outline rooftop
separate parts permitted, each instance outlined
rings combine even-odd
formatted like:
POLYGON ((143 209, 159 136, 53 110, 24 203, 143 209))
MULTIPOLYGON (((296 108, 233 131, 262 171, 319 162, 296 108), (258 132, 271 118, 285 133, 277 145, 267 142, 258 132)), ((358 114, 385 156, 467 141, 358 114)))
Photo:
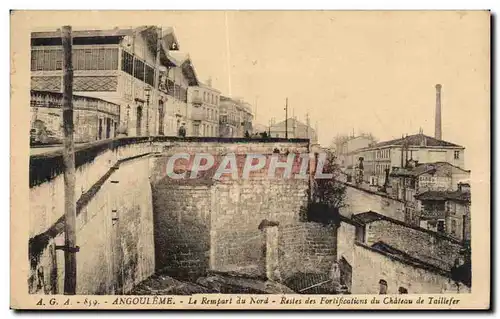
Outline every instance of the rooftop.
POLYGON ((363 149, 363 150, 372 149, 376 149, 384 147, 393 146, 405 146, 405 145, 409 146, 432 147, 442 147, 463 148, 463 146, 442 140, 437 139, 433 137, 422 134, 415 134, 404 137, 387 141, 380 142, 372 146, 363 149))
MULTIPOLYGON (((138 32, 143 32, 157 27, 155 26, 142 26, 134 28, 119 28, 117 27, 113 29, 103 30, 72 30, 71 34, 73 38, 116 38, 128 36, 138 32)), ((164 44, 168 44, 168 50, 177 50, 179 46, 173 27, 167 27, 162 29, 162 37, 164 44)), ((31 32, 31 40, 40 41, 52 39, 61 39, 61 34, 60 29, 53 31, 31 32)))
POLYGON ((410 265, 414 267, 423 269, 449 277, 451 277, 451 272, 421 260, 410 255, 386 243, 379 241, 370 246, 363 243, 357 242, 355 244, 362 247, 378 253, 383 255, 391 259, 410 265))
POLYGON ((361 225, 361 226, 369 224, 378 221, 382 220, 390 222, 407 228, 412 229, 429 234, 437 238, 441 238, 458 244, 462 244, 462 242, 441 234, 421 227, 408 224, 402 221, 398 220, 392 218, 378 213, 373 211, 370 211, 357 214, 353 214, 351 218, 355 222, 361 225))
POLYGON ((458 191, 429 191, 421 193, 415 196, 418 200, 425 201, 446 201, 448 200, 462 202, 466 202, 470 203, 470 192, 457 190, 458 191))
POLYGON ((457 166, 451 164, 447 162, 436 162, 434 163, 427 163, 419 164, 412 168, 397 168, 391 172, 390 176, 418 176, 426 173, 435 171, 440 168, 448 166, 453 168, 458 169, 464 172, 470 172, 470 170, 465 170, 457 166))

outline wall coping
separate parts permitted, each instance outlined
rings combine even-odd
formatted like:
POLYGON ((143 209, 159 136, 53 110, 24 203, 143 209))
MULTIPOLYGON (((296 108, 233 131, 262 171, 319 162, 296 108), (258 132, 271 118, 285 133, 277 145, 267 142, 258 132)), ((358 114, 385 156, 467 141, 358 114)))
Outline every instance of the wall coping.
MULTIPOLYGON (((309 146, 309 139, 262 138, 232 138, 210 137, 190 137, 162 136, 154 136, 146 137, 122 137, 94 142, 75 145, 75 169, 93 161, 97 156, 106 151, 110 150, 114 150, 120 147, 137 144, 150 143, 174 142, 187 143, 191 142, 206 143, 214 142, 224 144, 274 143, 288 143, 292 144, 305 143, 309 146)), ((62 150, 60 147, 46 153, 30 156, 30 171, 29 169, 30 188, 44 183, 63 173, 64 169, 63 165, 62 150)))
POLYGON ((445 235, 443 235, 433 231, 417 226, 409 224, 404 222, 378 213, 373 211, 369 211, 363 213, 353 214, 353 219, 361 225, 365 225, 373 222, 382 221, 387 221, 391 223, 395 224, 418 231, 428 234, 436 238, 446 240, 459 245, 463 247, 463 242, 445 235), (367 213, 376 214, 378 218, 370 221, 364 222, 357 218, 358 215, 367 213))
POLYGON ((384 256, 392 260, 397 261, 410 266, 430 271, 437 274, 444 276, 451 279, 452 275, 451 272, 435 266, 420 260, 411 256, 407 259, 398 256, 392 255, 381 250, 367 245, 358 241, 353 242, 357 246, 379 254, 384 256))
POLYGON ((404 203, 405 202, 401 200, 384 193, 374 191, 360 187, 351 183, 350 183, 343 181, 338 181, 341 183, 349 187, 351 187, 358 190, 375 195, 399 202, 402 203, 404 203))

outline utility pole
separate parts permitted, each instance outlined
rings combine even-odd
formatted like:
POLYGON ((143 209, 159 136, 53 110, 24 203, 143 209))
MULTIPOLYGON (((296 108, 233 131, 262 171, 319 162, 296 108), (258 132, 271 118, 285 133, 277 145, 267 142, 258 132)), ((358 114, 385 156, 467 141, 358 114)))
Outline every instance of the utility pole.
POLYGON ((311 138, 309 136, 309 128, 310 124, 309 115, 310 114, 306 113, 306 123, 307 135, 307 139, 311 138))
POLYGON ((73 118, 73 105, 72 101, 73 87, 72 45, 72 31, 71 26, 63 26, 61 31, 63 55, 63 106, 62 104, 64 138, 63 143, 64 186, 65 202, 65 243, 63 247, 56 247, 64 250, 65 262, 64 294, 73 295, 76 293, 76 253, 78 249, 76 246, 76 212, 75 189, 75 168, 74 145, 73 133, 74 129, 73 118))
MULTIPOLYGON (((159 128, 158 133, 156 129, 157 118, 156 118, 160 108, 159 78, 160 72, 160 57, 161 43, 162 31, 161 27, 157 27, 157 45, 156 50, 155 73, 155 80, 154 78, 155 92, 156 110, 154 110, 154 134, 152 135, 158 135, 163 132, 163 127, 159 128)), ((163 117, 163 114, 159 114, 158 116, 162 115, 163 117)), ((162 121, 157 121, 160 122, 162 121)))
POLYGON ((285 113, 285 138, 288 139, 288 98, 286 98, 285 113))
POLYGON ((257 122, 257 118, 258 104, 258 94, 255 98, 255 113, 254 118, 255 122, 257 122))

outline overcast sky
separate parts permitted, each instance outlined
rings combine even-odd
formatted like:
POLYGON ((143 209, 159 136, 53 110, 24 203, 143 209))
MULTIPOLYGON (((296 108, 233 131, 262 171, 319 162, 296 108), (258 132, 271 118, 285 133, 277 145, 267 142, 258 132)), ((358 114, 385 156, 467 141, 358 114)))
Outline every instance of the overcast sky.
POLYGON ((420 126, 427 135, 434 135, 435 83, 442 83, 442 107, 443 139, 469 146, 475 141, 471 138, 469 121, 483 120, 488 98, 489 47, 488 20, 478 14, 450 13, 421 13, 317 12, 227 12, 194 13, 181 12, 167 15, 165 20, 174 27, 182 50, 189 51, 199 77, 203 80, 211 76, 214 86, 226 94, 243 97, 254 105, 257 98, 257 122, 267 124, 270 117, 284 119, 285 96, 289 98, 289 105, 299 119, 304 120, 308 111, 313 125, 318 121, 320 142, 326 145, 336 133, 369 131, 381 140, 418 132, 420 126))
MULTIPOLYGON (((247 12, 149 12, 147 20, 137 12, 129 24, 154 24, 174 27, 182 51, 189 52, 198 75, 203 82, 211 75, 213 85, 225 94, 242 97, 254 105, 257 99, 257 122, 266 125, 272 116, 279 120, 284 119, 285 97, 289 98, 290 111, 305 123, 305 114, 309 112, 312 126, 318 121, 319 141, 324 145, 328 145, 334 135, 362 131, 371 132, 380 140, 400 137, 404 134, 416 134, 421 126, 426 135, 434 136, 435 83, 443 84, 442 104, 443 139, 463 145, 468 148, 473 147, 478 136, 489 136, 489 32, 489 21, 486 13, 432 12, 282 12, 275 11, 247 12)), ((101 22, 96 28, 123 26, 123 18, 114 18, 109 14, 102 20, 97 14, 94 19, 85 19, 85 23, 101 22)))

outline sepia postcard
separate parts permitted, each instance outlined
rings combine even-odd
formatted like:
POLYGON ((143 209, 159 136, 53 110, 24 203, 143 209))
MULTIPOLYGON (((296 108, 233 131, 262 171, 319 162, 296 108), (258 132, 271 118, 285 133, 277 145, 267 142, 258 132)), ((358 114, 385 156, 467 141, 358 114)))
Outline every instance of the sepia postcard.
POLYGON ((11 11, 11 308, 40 310, 97 309, 370 309, 490 309, 490 11, 11 11))

